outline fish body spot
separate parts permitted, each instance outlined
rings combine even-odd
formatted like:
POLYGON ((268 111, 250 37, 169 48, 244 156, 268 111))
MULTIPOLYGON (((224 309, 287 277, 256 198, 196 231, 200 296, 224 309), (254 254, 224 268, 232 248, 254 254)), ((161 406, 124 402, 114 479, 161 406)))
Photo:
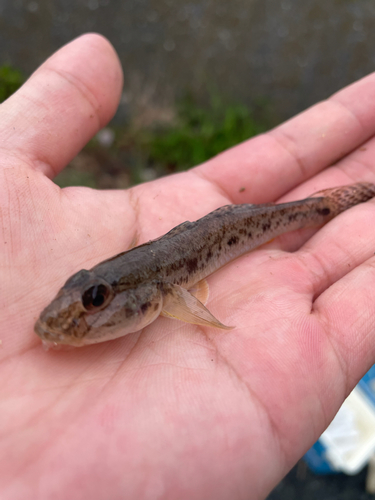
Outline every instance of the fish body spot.
POLYGON ((134 310, 132 308, 128 307, 126 308, 125 309, 125 317, 128 318, 133 316, 134 312, 134 310))
POLYGON ((325 216, 330 214, 331 212, 330 208, 326 207, 325 207, 321 209, 317 209, 317 213, 320 215, 325 216))
POLYGON ((189 260, 187 260, 186 264, 186 268, 189 273, 193 273, 197 270, 198 266, 198 260, 197 258, 193 258, 189 260))
POLYGON ((151 305, 151 303, 149 302, 145 302, 147 303, 142 304, 141 309, 142 313, 145 313, 147 310, 151 305))
POLYGON ((234 244, 237 244, 239 239, 238 238, 237 236, 233 236, 227 241, 227 245, 230 246, 234 244))

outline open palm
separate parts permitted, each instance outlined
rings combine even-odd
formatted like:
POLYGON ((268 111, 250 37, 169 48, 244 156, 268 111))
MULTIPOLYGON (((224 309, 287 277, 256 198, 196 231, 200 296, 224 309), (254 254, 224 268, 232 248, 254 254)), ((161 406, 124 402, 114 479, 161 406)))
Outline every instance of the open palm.
POLYGON ((209 277, 210 293, 209 310, 224 323, 237 326, 233 331, 223 332, 161 318, 142 331, 110 342, 69 351, 44 352, 32 328, 39 313, 70 275, 126 249, 136 237, 140 243, 161 235, 184 220, 193 220, 226 203, 259 203, 284 199, 300 199, 319 189, 361 181, 374 182, 375 76, 371 75, 269 133, 249 141, 184 174, 175 175, 125 191, 99 191, 74 187, 61 190, 50 180, 114 114, 121 90, 122 78, 118 60, 109 43, 97 35, 86 35, 63 48, 44 64, 19 91, 0 107, 0 189, 1 251, 0 310, 1 320, 0 389, 0 490, 2 499, 189 499, 262 499, 324 430, 353 386, 374 361, 375 273, 373 218, 375 204, 371 201, 347 211, 314 234, 304 231, 287 236, 244 256, 209 277))

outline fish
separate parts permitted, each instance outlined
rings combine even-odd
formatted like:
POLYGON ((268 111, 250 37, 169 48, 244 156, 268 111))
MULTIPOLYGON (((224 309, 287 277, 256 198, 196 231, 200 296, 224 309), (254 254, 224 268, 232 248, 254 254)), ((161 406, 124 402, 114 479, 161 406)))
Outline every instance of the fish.
POLYGON ((62 345, 78 347, 102 342, 124 336, 141 330, 161 316, 180 320, 187 323, 225 330, 234 328, 224 324, 212 315, 205 305, 208 297, 207 277, 231 261, 284 233, 307 227, 319 227, 344 211, 375 196, 375 184, 364 182, 322 190, 303 200, 280 203, 226 205, 193 222, 185 221, 162 236, 123 252, 98 264, 89 270, 82 269, 69 278, 53 300, 41 313, 35 325, 35 332, 42 340, 46 349, 62 345))

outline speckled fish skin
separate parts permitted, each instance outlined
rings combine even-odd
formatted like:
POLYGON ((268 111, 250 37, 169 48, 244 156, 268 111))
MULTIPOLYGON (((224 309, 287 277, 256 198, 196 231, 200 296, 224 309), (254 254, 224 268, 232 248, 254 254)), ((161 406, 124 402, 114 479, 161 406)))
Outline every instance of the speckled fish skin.
POLYGON ((344 211, 375 196, 375 185, 368 183, 360 183, 321 191, 304 200, 277 204, 251 205, 247 204, 223 206, 194 222, 185 222, 159 238, 122 253, 97 265, 89 271, 81 270, 69 279, 53 301, 42 313, 35 327, 36 333, 47 343, 73 345, 77 346, 105 341, 140 330, 152 322, 161 314, 191 323, 224 328, 228 328, 210 314, 203 304, 187 291, 201 280, 229 262, 274 238, 284 233, 307 227, 318 227, 344 211))

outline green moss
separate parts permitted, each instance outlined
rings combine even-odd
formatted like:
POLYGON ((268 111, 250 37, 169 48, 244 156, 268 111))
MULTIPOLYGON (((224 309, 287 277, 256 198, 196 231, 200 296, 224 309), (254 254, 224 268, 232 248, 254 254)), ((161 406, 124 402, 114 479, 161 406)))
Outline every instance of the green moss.
POLYGON ((90 172, 83 172, 75 170, 68 166, 62 171, 60 173, 54 180, 55 183, 62 188, 69 186, 83 186, 95 188, 97 187, 97 183, 94 174, 90 172))
POLYGON ((240 104, 231 104, 227 105, 217 96, 212 98, 209 106, 205 107, 198 106, 191 97, 185 98, 178 107, 177 123, 172 126, 156 129, 149 133, 144 145, 149 152, 149 161, 166 166, 171 170, 180 171, 203 162, 223 151, 268 129, 267 108, 266 103, 259 103, 252 109, 240 104))
POLYGON ((9 65, 0 66, 0 103, 4 101, 9 97, 24 83, 25 79, 22 73, 18 70, 9 65))

